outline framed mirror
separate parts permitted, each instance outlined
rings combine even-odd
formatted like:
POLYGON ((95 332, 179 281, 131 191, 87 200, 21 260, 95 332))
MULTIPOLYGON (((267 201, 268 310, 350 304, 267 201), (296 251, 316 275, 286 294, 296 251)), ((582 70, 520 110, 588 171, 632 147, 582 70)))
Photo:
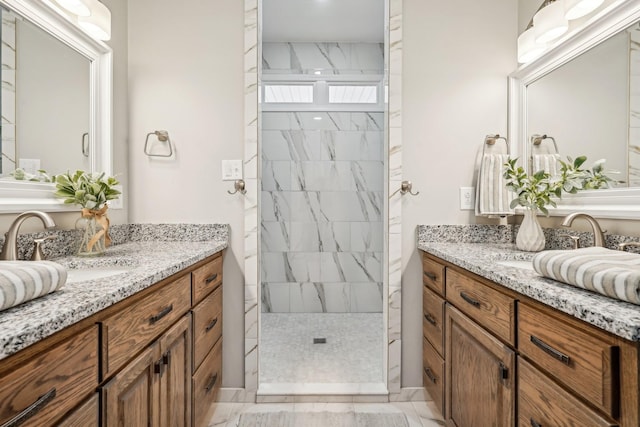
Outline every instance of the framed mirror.
POLYGON ((528 165, 532 152, 531 136, 548 134, 556 140, 558 154, 563 158, 584 155, 588 157, 586 165, 590 166, 595 160, 606 159, 606 169, 619 172, 609 174, 616 182, 608 189, 583 191, 575 195, 563 195, 555 209, 550 209, 550 215, 564 215, 577 210, 584 211, 601 218, 640 219, 640 120, 640 51, 637 47, 640 40, 640 0, 613 2, 586 22, 583 27, 564 38, 538 59, 521 67, 509 76, 509 138, 524 165, 528 165))
POLYGON ((0 34, 2 41, 2 90, 0 100, 2 123, 0 138, 0 212, 19 212, 30 209, 49 211, 62 211, 71 209, 53 196, 54 184, 14 179, 12 173, 18 166, 28 172, 44 169, 51 175, 79 169, 112 174, 112 152, 111 135, 112 51, 107 45, 91 38, 70 21, 46 5, 47 1, 25 0, 0 0, 2 23, 0 34))

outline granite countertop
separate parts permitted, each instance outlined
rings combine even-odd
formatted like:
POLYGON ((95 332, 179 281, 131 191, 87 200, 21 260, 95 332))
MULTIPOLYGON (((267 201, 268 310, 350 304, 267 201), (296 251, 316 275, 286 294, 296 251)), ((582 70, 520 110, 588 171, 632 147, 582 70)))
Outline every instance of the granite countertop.
POLYGON ((228 247, 228 236, 226 232, 211 237, 207 240, 175 241, 149 238, 136 241, 130 241, 110 247, 104 256, 92 258, 83 258, 75 256, 66 256, 53 259, 69 269, 117 267, 127 268, 126 272, 100 279, 65 284, 60 290, 48 295, 0 312, 0 359, 4 359, 24 348, 104 309, 228 247))
POLYGON ((536 271, 501 265, 500 261, 523 260, 532 260, 534 253, 518 251, 514 244, 505 242, 497 243, 462 243, 427 241, 418 238, 418 249, 419 249, 531 298, 628 340, 640 341, 640 306, 614 299, 540 276, 536 271))

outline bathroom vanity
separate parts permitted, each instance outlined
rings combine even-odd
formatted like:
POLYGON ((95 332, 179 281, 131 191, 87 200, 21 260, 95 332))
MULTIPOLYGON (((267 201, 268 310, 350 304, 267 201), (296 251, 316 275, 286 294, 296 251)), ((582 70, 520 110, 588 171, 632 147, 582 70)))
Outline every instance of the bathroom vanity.
POLYGON ((438 406, 449 426, 486 425, 509 426, 558 426, 562 425, 635 427, 639 425, 639 369, 640 307, 617 301, 538 276, 531 270, 511 266, 503 260, 530 259, 532 255, 516 251, 510 244, 454 243, 421 242, 418 246, 422 251, 423 273, 423 379, 426 390, 438 406))
POLYGON ((72 256, 68 261, 72 268, 88 263, 104 261, 127 264, 127 260, 136 260, 129 271, 104 279, 69 283, 58 292, 0 313, 2 358, 0 362, 0 425, 118 426, 166 425, 207 426, 222 379, 222 261, 226 240, 203 242, 133 242, 111 247, 108 258, 83 260, 72 256))

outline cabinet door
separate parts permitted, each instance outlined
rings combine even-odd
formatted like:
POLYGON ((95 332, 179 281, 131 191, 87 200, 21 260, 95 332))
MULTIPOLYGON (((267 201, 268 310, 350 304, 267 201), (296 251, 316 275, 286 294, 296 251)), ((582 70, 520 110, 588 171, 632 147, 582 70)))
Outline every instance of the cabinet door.
POLYGON ((159 373, 161 366, 158 362, 160 354, 158 343, 155 343, 144 351, 102 388, 103 410, 103 426, 110 427, 146 427, 159 425, 159 373))
POLYGON ((515 355, 512 350, 453 307, 446 306, 446 328, 447 332, 446 343, 446 395, 445 400, 447 425, 459 427, 485 427, 489 426, 502 427, 513 426, 515 418, 514 403, 515 385, 515 355))
POLYGON ((187 314, 160 338, 160 348, 162 356, 162 369, 160 375, 160 426, 166 426, 177 427, 188 426, 191 420, 191 316, 187 314))

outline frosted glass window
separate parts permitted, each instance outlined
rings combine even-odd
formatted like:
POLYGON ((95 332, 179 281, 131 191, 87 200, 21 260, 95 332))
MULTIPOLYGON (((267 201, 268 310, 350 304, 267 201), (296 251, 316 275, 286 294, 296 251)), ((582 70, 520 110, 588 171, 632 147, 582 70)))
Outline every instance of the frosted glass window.
POLYGON ((313 85, 265 85, 264 102, 267 103, 313 103, 313 85))
POLYGON ((377 103, 377 86, 351 85, 333 85, 329 87, 329 102, 332 103, 368 104, 373 104, 377 103))

